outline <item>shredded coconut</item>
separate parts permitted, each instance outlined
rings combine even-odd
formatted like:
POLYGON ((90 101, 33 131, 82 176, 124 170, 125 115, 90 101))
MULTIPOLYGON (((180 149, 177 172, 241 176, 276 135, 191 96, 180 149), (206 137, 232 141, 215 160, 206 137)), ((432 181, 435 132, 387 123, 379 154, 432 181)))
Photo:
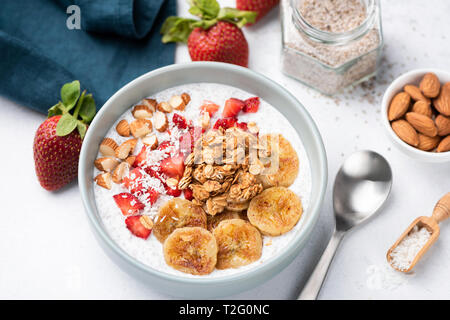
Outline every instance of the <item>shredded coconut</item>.
POLYGON ((412 262, 415 258, 420 250, 421 250, 431 237, 431 233, 424 227, 420 228, 416 225, 411 231, 397 246, 391 253, 390 256, 392 258, 391 262, 392 266, 393 266, 400 270, 406 270, 410 267, 412 262))

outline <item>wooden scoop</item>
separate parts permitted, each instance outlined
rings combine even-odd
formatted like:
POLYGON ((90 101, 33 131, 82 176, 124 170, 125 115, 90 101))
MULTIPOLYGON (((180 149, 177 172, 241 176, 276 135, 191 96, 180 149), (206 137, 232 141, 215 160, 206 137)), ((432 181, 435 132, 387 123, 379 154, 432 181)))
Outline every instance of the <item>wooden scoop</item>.
POLYGON ((408 272, 412 270, 412 269, 425 253, 434 243, 438 239, 440 232, 439 223, 450 217, 450 191, 440 199, 434 208, 433 213, 431 217, 422 216, 415 219, 412 223, 394 244, 387 252, 387 259, 389 264, 395 269, 402 272, 408 272), (391 264, 391 253, 399 244, 411 231, 416 225, 420 228, 425 227, 431 234, 430 238, 420 251, 419 251, 414 259, 408 269, 401 270, 391 264))

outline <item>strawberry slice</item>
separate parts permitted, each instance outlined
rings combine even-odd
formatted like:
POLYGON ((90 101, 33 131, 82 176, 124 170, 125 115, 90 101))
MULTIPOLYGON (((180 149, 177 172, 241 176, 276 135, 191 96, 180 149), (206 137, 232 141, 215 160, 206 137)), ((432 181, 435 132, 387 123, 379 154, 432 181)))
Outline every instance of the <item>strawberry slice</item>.
POLYGON ((158 145, 157 150, 161 151, 169 149, 170 147, 174 147, 174 146, 170 141, 166 140, 159 144, 159 147, 158 145))
POLYGON ((173 189, 166 185, 165 186, 166 194, 174 197, 178 197, 180 196, 182 192, 181 190, 177 188, 173 189))
POLYGON ((148 151, 146 146, 144 145, 138 155, 137 155, 133 164, 133 167, 142 167, 146 162, 146 160, 148 156, 148 151))
POLYGON ((200 107, 201 111, 206 112, 208 112, 211 118, 218 110, 219 110, 220 106, 216 104, 211 101, 207 100, 206 100, 202 103, 204 104, 200 107))
POLYGON ((193 193, 191 189, 187 188, 188 189, 184 189, 183 191, 185 199, 190 200, 194 199, 193 198, 193 193))
POLYGON ((181 178, 184 172, 184 156, 181 152, 179 154, 169 158, 167 158, 161 161, 161 171, 170 177, 177 178, 177 179, 181 178))
POLYGON ((153 188, 149 187, 145 192, 144 194, 152 206, 155 202, 156 202, 159 196, 159 193, 155 190, 153 188))
POLYGON ((181 136, 179 141, 180 151, 186 155, 192 152, 194 143, 190 132, 186 132, 181 136))
POLYGON ((180 129, 186 129, 188 125, 188 124, 185 118, 182 116, 176 113, 173 114, 172 122, 180 129))
POLYGON ((235 118, 219 118, 215 123, 213 129, 217 129, 222 128, 226 130, 227 129, 232 127, 236 125, 237 121, 237 119, 235 118))
POLYGON ((246 122, 238 122, 236 125, 236 127, 240 128, 242 130, 248 131, 246 130, 248 130, 248 126, 246 122))
POLYGON ((139 216, 131 216, 127 218, 126 218, 125 222, 126 226, 132 234, 143 239, 147 239, 151 233, 152 229, 148 229, 142 224, 141 219, 142 215, 137 215, 139 216))
POLYGON ((248 99, 247 99, 244 101, 245 105, 243 109, 244 112, 247 113, 255 113, 258 111, 260 103, 259 97, 253 97, 248 99))
POLYGON ((135 168, 129 172, 128 176, 124 177, 123 179, 123 183, 126 188, 132 193, 135 194, 141 191, 142 191, 142 182, 141 180, 143 179, 144 173, 141 168, 136 167, 138 168, 135 168))
POLYGON ((140 202, 138 198, 135 196, 129 193, 121 193, 119 194, 113 196, 113 197, 116 203, 122 212, 123 215, 128 216, 126 215, 131 215, 139 213, 139 211, 145 208, 144 204, 140 202))
POLYGON ((222 117, 225 118, 236 117, 241 110, 245 107, 245 102, 239 99, 233 98, 229 98, 231 99, 226 100, 223 112, 222 113, 222 117))

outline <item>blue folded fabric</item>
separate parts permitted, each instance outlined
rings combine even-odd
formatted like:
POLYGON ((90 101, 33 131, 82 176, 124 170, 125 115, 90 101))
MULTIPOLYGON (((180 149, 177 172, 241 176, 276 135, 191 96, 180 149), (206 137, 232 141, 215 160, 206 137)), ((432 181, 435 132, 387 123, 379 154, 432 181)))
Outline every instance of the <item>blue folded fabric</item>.
POLYGON ((63 84, 78 79, 87 91, 93 93, 98 109, 117 90, 131 80, 149 71, 174 62, 174 44, 162 44, 159 31, 163 22, 167 16, 176 14, 176 0, 6 0, 2 0, 0 6, 0 94, 43 113, 58 101, 60 89, 63 84), (71 5, 77 5, 80 9, 81 29, 69 29, 66 24, 67 19, 72 15, 65 10, 71 5))

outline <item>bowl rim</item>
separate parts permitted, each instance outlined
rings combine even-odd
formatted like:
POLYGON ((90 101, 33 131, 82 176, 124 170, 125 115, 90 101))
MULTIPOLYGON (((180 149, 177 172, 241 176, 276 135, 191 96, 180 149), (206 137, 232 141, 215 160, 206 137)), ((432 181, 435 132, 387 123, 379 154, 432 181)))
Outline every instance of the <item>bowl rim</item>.
POLYGON ((318 148, 318 163, 320 176, 319 187, 319 194, 315 203, 311 202, 308 210, 312 213, 310 218, 303 226, 304 230, 297 235, 292 242, 287 245, 284 251, 279 254, 276 259, 271 259, 267 262, 245 271, 234 274, 211 278, 191 277, 185 277, 161 271, 146 265, 130 255, 114 241, 96 218, 94 213, 89 204, 88 197, 89 188, 84 188, 87 184, 87 178, 84 173, 89 168, 85 161, 87 151, 85 147, 94 135, 94 130, 88 130, 81 149, 78 178, 83 205, 93 228, 110 250, 117 254, 140 271, 165 280, 175 283, 192 284, 196 285, 221 284, 240 281, 251 276, 257 276, 275 268, 284 260, 296 252, 297 248, 305 242, 305 238, 309 236, 318 219, 327 188, 328 173, 326 151, 319 131, 314 121, 303 105, 289 92, 276 82, 261 74, 250 69, 230 64, 217 62, 189 62, 170 65, 145 73, 123 86, 109 98, 98 112, 90 127, 95 128, 96 124, 103 115, 108 112, 108 107, 113 104, 117 97, 138 83, 169 71, 180 71, 191 68, 199 68, 223 70, 237 73, 243 76, 269 85, 279 94, 283 95, 295 105, 308 125, 313 139, 312 143, 318 148))
POLYGON ((443 74, 450 79, 450 72, 435 68, 419 68, 408 71, 402 74, 393 81, 391 83, 386 89, 382 98, 381 109, 382 122, 389 135, 400 149, 405 152, 406 151, 410 153, 409 156, 412 154, 421 159, 431 161, 450 161, 450 152, 437 153, 421 150, 410 145, 403 141, 394 133, 387 116, 390 100, 389 96, 393 95, 394 88, 401 85, 401 88, 411 83, 405 79, 415 76, 424 75, 427 73, 435 73, 440 78, 439 74, 443 74))

